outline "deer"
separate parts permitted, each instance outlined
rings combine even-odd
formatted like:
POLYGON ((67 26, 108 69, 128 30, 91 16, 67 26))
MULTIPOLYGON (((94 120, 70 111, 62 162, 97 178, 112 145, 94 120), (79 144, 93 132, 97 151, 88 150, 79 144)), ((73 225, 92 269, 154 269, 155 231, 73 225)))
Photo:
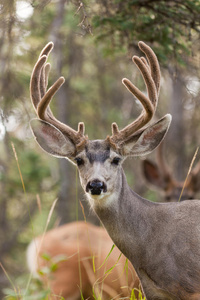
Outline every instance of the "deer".
POLYGON ((143 160, 142 164, 142 168, 143 174, 147 182, 154 188, 158 189, 163 195, 163 202, 173 202, 178 201, 191 200, 195 199, 195 194, 199 191, 200 187, 199 182, 200 184, 200 163, 199 161, 189 174, 186 182, 176 180, 173 174, 173 172, 169 167, 165 159, 164 149, 164 145, 163 141, 156 149, 156 153, 157 163, 156 163, 151 160, 147 159, 143 160))
POLYGON ((52 229, 43 235, 39 236, 32 241, 28 247, 27 252, 27 261, 29 270, 35 277, 39 277, 45 286, 49 287, 51 292, 51 299, 59 299, 56 297, 61 296, 65 299, 70 300, 75 300, 83 299, 93 299, 94 293, 98 299, 115 299, 130 298, 133 289, 136 298, 140 289, 139 280, 130 262, 120 252, 117 247, 112 248, 113 244, 106 230, 102 227, 93 225, 84 221, 77 221, 60 226, 52 229), (46 269, 51 271, 51 265, 55 265, 55 270, 51 272, 42 272, 46 269))
POLYGON ((48 43, 44 48, 32 72, 30 87, 31 98, 38 117, 31 120, 30 125, 36 141, 42 149, 51 155, 57 157, 65 158, 77 166, 81 184, 89 205, 99 218, 116 246, 128 259, 132 264, 141 283, 144 294, 147 300, 200 300, 200 224, 200 202, 196 200, 190 201, 163 203, 154 203, 140 196, 129 187, 122 165, 126 158, 146 155, 153 151, 165 137, 171 122, 171 115, 167 114, 157 121, 151 122, 156 110, 159 96, 161 74, 158 60, 153 50, 145 43, 141 41, 138 44, 139 48, 146 56, 133 56, 132 60, 141 73, 147 89, 147 95, 140 90, 127 78, 123 78, 122 82, 131 94, 139 100, 143 108, 138 117, 128 125, 120 130, 116 122, 112 123, 112 133, 104 139, 90 140, 85 133, 85 127, 83 122, 79 122, 77 131, 56 119, 51 110, 49 104, 54 95, 64 82, 64 78, 60 77, 51 87, 47 89, 49 66, 46 62, 48 56, 53 47, 53 42, 48 43))

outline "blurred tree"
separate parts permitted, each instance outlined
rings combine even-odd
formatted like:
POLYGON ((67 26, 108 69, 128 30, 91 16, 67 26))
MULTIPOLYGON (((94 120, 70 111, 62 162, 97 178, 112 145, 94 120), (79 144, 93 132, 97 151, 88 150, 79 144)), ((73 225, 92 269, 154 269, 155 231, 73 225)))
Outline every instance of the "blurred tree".
MULTIPOLYGON (((70 7, 66 7, 67 0, 59 0, 56 4, 56 13, 52 22, 50 32, 50 39, 54 42, 55 46, 54 50, 52 54, 53 58, 56 77, 58 78, 63 72, 64 67, 67 66, 68 68, 68 74, 62 89, 59 90, 57 94, 57 103, 56 101, 58 119, 62 122, 68 124, 70 119, 69 105, 71 101, 72 94, 71 85, 71 80, 76 74, 78 70, 76 66, 79 64, 79 69, 81 68, 81 64, 79 58, 81 55, 81 48, 76 45, 74 33, 70 32, 65 32, 64 30, 65 23, 65 17, 67 13, 67 9, 70 7), (68 47, 65 46, 67 40, 68 47)), ((70 187, 75 186, 73 177, 69 175, 72 173, 71 163, 70 165, 65 158, 59 160, 60 175, 61 181, 59 193, 59 200, 57 206, 58 214, 61 220, 61 224, 69 222, 73 220, 75 216, 72 215, 73 209, 72 205, 75 201, 76 197, 74 192, 70 187)))
POLYGON ((154 50, 159 57, 159 61, 167 64, 168 61, 173 59, 175 64, 185 62, 184 55, 189 53, 188 51, 191 45, 193 32, 199 34, 200 18, 199 20, 200 4, 198 0, 191 1, 187 0, 179 1, 175 0, 170 1, 166 0, 133 0, 126 1, 120 0, 110 1, 98 0, 99 7, 98 12, 93 18, 93 26, 98 29, 97 36, 98 40, 103 40, 105 50, 110 53, 114 51, 126 50, 127 46, 132 53, 134 47, 134 54, 137 50, 137 42, 141 39, 152 44, 154 43, 154 50))

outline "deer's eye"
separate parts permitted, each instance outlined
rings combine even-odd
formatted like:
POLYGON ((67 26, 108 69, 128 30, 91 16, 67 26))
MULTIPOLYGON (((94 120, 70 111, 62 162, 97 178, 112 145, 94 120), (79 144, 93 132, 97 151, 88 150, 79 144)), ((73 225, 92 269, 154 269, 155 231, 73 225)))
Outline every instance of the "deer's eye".
POLYGON ((76 158, 75 159, 75 160, 78 166, 80 166, 84 164, 84 160, 82 158, 78 157, 76 158))
POLYGON ((114 157, 111 163, 114 165, 119 165, 120 159, 121 161, 120 157, 114 157))

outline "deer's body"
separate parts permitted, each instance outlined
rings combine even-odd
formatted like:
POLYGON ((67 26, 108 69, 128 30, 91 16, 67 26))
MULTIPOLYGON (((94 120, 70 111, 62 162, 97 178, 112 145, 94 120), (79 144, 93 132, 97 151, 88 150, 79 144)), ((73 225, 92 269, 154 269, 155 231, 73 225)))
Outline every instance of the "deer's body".
POLYGON ((147 97, 125 77, 122 82, 132 94, 136 96, 143 106, 143 110, 137 119, 120 131, 116 123, 112 123, 112 135, 103 140, 90 140, 84 134, 84 124, 80 122, 77 131, 58 121, 53 115, 50 109, 49 104, 54 94, 64 81, 61 76, 47 92, 48 65, 45 65, 47 57, 53 46, 50 42, 43 50, 33 71, 31 82, 31 96, 38 118, 31 121, 32 130, 37 142, 45 151, 54 156, 66 158, 78 166, 81 183, 90 205, 99 217, 115 244, 132 263, 140 279, 147 300, 200 300, 200 201, 162 204, 161 203, 152 203, 133 192, 128 185, 122 167, 123 161, 130 156, 139 156, 146 155, 155 149, 163 139, 169 127, 171 119, 170 115, 165 116, 153 124, 149 124, 156 110, 160 87, 160 68, 156 57, 152 49, 143 42, 139 42, 139 47, 147 58, 134 56, 133 61, 139 69, 144 79, 148 93, 147 97))
POLYGON ((107 257, 112 247, 113 243, 105 229, 95 226, 91 224, 79 221, 67 224, 51 230, 43 236, 38 237, 30 243, 27 253, 27 258, 30 271, 36 275, 38 271, 42 271, 44 267, 51 269, 51 265, 61 256, 62 260, 58 262, 55 270, 49 274, 40 276, 46 286, 50 287, 52 294, 55 294, 55 300, 59 295, 68 300, 75 300, 81 298, 81 292, 85 300, 86 299, 93 296, 93 292, 102 299, 109 299, 113 298, 118 299, 124 297, 130 297, 132 288, 136 289, 135 292, 136 296, 139 288, 139 281, 130 262, 126 263, 126 258, 122 255, 119 260, 120 251, 115 247, 107 259, 107 257), (51 258, 47 260, 42 257, 46 255, 51 258), (109 273, 105 272, 112 268, 114 269, 109 273))

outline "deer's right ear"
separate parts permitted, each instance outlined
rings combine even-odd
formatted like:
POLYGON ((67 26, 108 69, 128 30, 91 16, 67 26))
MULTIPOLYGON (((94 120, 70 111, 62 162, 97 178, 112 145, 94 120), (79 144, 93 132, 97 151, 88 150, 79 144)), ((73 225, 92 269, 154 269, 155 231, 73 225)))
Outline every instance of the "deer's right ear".
POLYGON ((164 138, 169 128, 171 121, 171 115, 167 114, 162 118, 158 121, 152 125, 145 128, 136 135, 131 137, 125 142, 123 147, 124 155, 127 156, 141 156, 146 155, 153 151, 161 142, 164 138))
POLYGON ((73 156, 75 152, 75 147, 73 143, 68 138, 64 136, 62 132, 54 126, 45 121, 38 119, 34 119, 30 121, 30 125, 34 136, 37 142, 43 150, 50 154, 51 155, 57 157, 67 157, 69 158, 73 156))

